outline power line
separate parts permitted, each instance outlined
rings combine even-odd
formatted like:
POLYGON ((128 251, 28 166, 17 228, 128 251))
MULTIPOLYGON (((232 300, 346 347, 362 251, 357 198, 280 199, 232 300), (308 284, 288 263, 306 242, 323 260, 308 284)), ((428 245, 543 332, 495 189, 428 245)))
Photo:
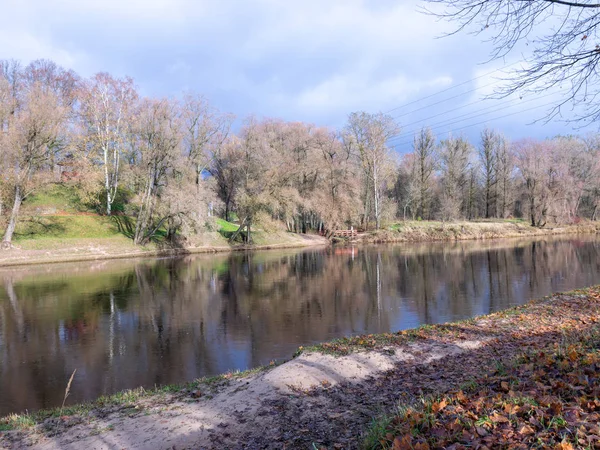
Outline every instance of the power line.
MULTIPOLYGON (((448 114, 482 102, 488 101, 491 99, 481 99, 447 110, 442 112, 428 117, 423 118, 407 124, 400 124, 403 128, 422 123, 434 118, 448 114)), ((497 106, 501 104, 506 104, 515 101, 515 99, 510 99, 503 102, 495 104, 483 109, 488 109, 493 106, 497 106)))
MULTIPOLYGON (((542 105, 538 105, 534 107, 508 114, 492 118, 486 120, 471 124, 458 128, 447 130, 442 133, 437 133, 440 134, 451 133, 487 123, 493 120, 497 120, 512 116, 540 108, 549 106, 556 103, 554 102, 550 102, 542 105)), ((395 148, 413 143, 413 141, 407 141, 402 143, 394 144, 393 147, 395 148)))
MULTIPOLYGON (((427 125, 429 129, 433 130, 477 117, 481 115, 486 115, 508 108, 518 106, 552 96, 556 94, 556 92, 551 92, 544 95, 521 101, 514 99, 509 100, 492 105, 451 118, 440 122, 427 125), (503 106, 511 103, 513 103, 505 108, 503 106)), ((421 128, 403 132, 391 138, 388 142, 401 139, 418 132, 421 128)), ((425 122, 428 118, 412 123, 408 125, 412 125, 425 122)), ((454 110, 462 109, 464 107, 459 107, 454 110)))
MULTIPOLYGON (((458 98, 463 97, 463 96, 476 91, 483 88, 491 86, 496 84, 495 80, 494 82, 485 85, 474 88, 462 93, 427 105, 410 111, 404 113, 393 117, 397 119, 414 113, 446 102, 458 98)), ((482 99, 478 101, 483 101, 486 99, 482 99)))
MULTIPOLYGON (((502 70, 520 63, 523 61, 517 61, 517 62, 503 66, 503 67, 496 69, 492 71, 457 84, 449 87, 442 90, 421 98, 404 104, 384 112, 384 114, 388 114, 392 112, 422 101, 436 96, 472 82, 485 77, 502 70)), ((469 91, 468 93, 473 91, 469 91)))

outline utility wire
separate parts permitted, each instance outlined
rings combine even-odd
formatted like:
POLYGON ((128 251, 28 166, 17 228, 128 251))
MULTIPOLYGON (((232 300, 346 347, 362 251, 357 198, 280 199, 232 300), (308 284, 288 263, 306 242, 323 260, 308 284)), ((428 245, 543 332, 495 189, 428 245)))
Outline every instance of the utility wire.
MULTIPOLYGON (((516 99, 512 99, 482 108, 432 124, 425 126, 432 131, 439 128, 457 123, 484 115, 490 114, 501 110, 533 102, 551 96, 556 95, 556 92, 551 92, 544 95, 520 101, 516 99), (504 105, 510 105, 505 107, 504 105)), ((405 138, 412 135, 420 130, 421 128, 403 132, 391 138, 388 142, 405 138)), ((425 122, 427 118, 420 121, 416 121, 407 125, 412 125, 425 122)), ((454 110, 462 109, 464 107, 459 107, 454 110)))
MULTIPOLYGON (((517 61, 517 62, 503 66, 503 67, 496 69, 492 71, 457 84, 449 87, 442 90, 426 96, 404 104, 384 112, 385 115, 398 110, 422 101, 436 96, 472 82, 485 77, 502 70, 520 63, 523 61, 517 61)), ((468 93, 472 92, 472 90, 467 92, 468 93)))
MULTIPOLYGON (((469 128, 475 126, 481 125, 493 120, 497 120, 512 116, 537 109, 542 107, 546 107, 555 104, 555 102, 550 102, 542 105, 538 105, 534 107, 508 114, 492 118, 486 120, 471 124, 458 128, 447 130, 442 133, 437 133, 440 134, 451 133, 469 128)), ((401 146, 408 145, 413 143, 413 140, 392 145, 396 148, 401 146)))
MULTIPOLYGON (((495 81, 485 85, 474 88, 467 91, 438 101, 419 108, 409 111, 393 117, 395 119, 409 115, 422 110, 427 109, 432 107, 463 96, 476 91, 483 88, 491 86, 498 83, 495 81)), ((486 99, 481 99, 478 101, 483 101, 486 99)))

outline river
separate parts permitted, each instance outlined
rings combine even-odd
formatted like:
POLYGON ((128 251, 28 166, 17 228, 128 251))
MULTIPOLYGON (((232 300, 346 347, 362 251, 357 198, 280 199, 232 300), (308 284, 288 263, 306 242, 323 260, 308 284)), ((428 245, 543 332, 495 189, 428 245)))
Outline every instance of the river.
POLYGON ((190 381, 194 378, 250 368, 289 357, 301 346, 354 334, 387 332, 467 318, 507 308, 552 293, 600 283, 600 240, 596 235, 545 239, 386 245, 200 255, 178 258, 115 260, 0 269, 0 414, 60 406, 70 374, 77 369, 68 403, 83 401, 124 389, 190 381))

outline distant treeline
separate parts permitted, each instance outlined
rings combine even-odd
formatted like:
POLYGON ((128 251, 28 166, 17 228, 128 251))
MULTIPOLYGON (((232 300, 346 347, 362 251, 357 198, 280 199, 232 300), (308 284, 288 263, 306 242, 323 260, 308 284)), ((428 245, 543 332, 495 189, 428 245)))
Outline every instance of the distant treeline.
POLYGON ((10 246, 22 203, 34 191, 49 182, 63 182, 76 186, 81 202, 103 214, 118 214, 131 218, 133 241, 143 245, 160 230, 169 239, 180 239, 211 226, 211 216, 217 215, 229 220, 236 217, 249 240, 251 225, 262 220, 280 220, 290 231, 327 230, 350 227, 375 228, 399 218, 452 220, 457 219, 524 217, 537 227, 550 222, 573 222, 583 218, 597 220, 600 201, 600 135, 559 137, 546 141, 526 140, 510 143, 499 133, 486 128, 475 145, 460 137, 450 136, 438 142, 426 127, 414 139, 414 150, 405 156, 394 153, 388 141, 399 133, 400 127, 389 115, 358 112, 350 114, 346 126, 337 130, 305 123, 249 117, 236 134, 230 129, 235 116, 217 111, 203 96, 188 92, 177 98, 151 98, 139 96, 132 78, 119 79, 102 72, 86 80, 48 60, 39 60, 25 66, 16 61, 0 61, 0 222, 4 228, 4 247, 10 246))

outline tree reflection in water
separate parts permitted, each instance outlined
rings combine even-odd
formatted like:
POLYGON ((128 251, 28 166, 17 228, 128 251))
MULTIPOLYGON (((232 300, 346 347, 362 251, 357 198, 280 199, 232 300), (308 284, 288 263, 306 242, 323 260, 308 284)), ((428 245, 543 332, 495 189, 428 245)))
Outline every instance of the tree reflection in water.
POLYGON ((81 401, 127 388, 185 381, 234 369, 243 369, 291 356, 298 346, 358 333, 376 333, 465 318, 494 311, 554 292, 600 283, 600 241, 592 236, 577 238, 373 246, 368 247, 255 252, 197 256, 173 259, 110 261, 0 270, 0 414, 59 405, 69 376, 77 368, 70 401, 81 401))

